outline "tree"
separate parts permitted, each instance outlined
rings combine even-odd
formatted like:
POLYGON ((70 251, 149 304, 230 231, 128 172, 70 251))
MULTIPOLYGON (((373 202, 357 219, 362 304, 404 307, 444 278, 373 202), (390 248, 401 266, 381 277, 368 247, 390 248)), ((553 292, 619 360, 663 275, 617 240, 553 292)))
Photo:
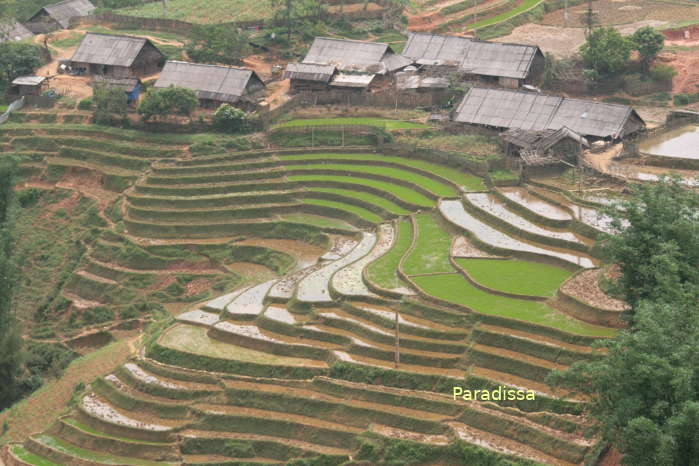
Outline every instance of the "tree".
POLYGON ((213 116, 214 125, 217 129, 228 132, 239 132, 244 131, 247 127, 246 115, 244 111, 240 109, 224 103, 225 104, 220 105, 213 116))
POLYGON ((20 43, 9 41, 0 43, 0 91, 4 89, 12 80, 19 76, 24 75, 33 74, 34 70, 43 64, 43 53, 41 48, 33 44, 20 43))
POLYGON ((290 45, 293 31, 304 33, 307 29, 312 28, 312 24, 308 24, 308 20, 313 20, 317 21, 321 19, 324 11, 324 4, 319 0, 274 0, 275 14, 275 21, 285 25, 287 30, 287 41, 290 45), (297 26, 303 22, 305 23, 302 28, 297 26))
POLYGON ((580 49, 580 52, 585 65, 591 72, 593 78, 597 80, 611 77, 623 71, 628 63, 632 46, 631 42, 625 38, 613 27, 594 29, 580 49))
POLYGON ((119 121, 123 121, 126 117, 128 107, 127 96, 124 90, 113 86, 99 85, 95 87, 93 92, 94 96, 94 108, 93 117, 94 123, 99 124, 110 125, 115 122, 115 115, 119 116, 119 121))
POLYGON ((633 199, 607 209, 605 213, 613 218, 612 224, 620 233, 606 236, 601 249, 608 259, 619 266, 621 273, 615 284, 618 290, 631 306, 632 310, 643 300, 673 302, 685 296, 699 297, 699 194, 683 186, 678 178, 663 178, 661 182, 640 184, 634 187, 633 199))
POLYGON ((600 421, 606 438, 618 446, 625 455, 623 464, 631 466, 694 466, 699 455, 699 401, 699 317, 695 302, 686 301, 669 304, 646 302, 639 304, 633 329, 622 331, 616 339, 606 340, 602 346, 609 350, 604 357, 574 364, 566 371, 555 371, 548 377, 551 384, 567 387, 590 396, 589 408, 592 415, 600 421))
POLYGON ((186 88, 174 86, 166 88, 149 90, 140 105, 138 111, 146 122, 154 116, 165 117, 172 114, 187 116, 191 119, 191 115, 198 105, 198 100, 196 94, 193 90, 186 88))
POLYGON ((17 323, 12 311, 12 291, 16 278, 16 270, 11 259, 12 244, 11 235, 11 222, 14 199, 13 190, 13 179, 16 168, 14 163, 9 160, 2 160, 0 164, 0 381, 0 410, 10 406, 22 393, 22 340, 17 323))
POLYGON ((637 30, 631 37, 633 43, 635 48, 639 53, 641 60, 642 68, 644 73, 647 73, 651 64, 658 54, 662 49, 664 45, 664 35, 648 25, 637 30))
POLYGON ((198 62, 211 63, 240 64, 245 56, 249 55, 251 51, 249 40, 249 35, 244 31, 237 28, 220 25, 195 25, 190 34, 190 39, 185 46, 188 57, 192 60, 198 62))

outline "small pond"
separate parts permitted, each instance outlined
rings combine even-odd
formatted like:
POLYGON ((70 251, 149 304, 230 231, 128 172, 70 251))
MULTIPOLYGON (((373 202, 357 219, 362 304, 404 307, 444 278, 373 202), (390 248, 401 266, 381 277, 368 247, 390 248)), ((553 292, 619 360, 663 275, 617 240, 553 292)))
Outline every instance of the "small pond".
POLYGON ((645 154, 651 155, 671 157, 691 159, 699 159, 699 125, 687 125, 664 133, 650 139, 641 144, 640 151, 645 154))

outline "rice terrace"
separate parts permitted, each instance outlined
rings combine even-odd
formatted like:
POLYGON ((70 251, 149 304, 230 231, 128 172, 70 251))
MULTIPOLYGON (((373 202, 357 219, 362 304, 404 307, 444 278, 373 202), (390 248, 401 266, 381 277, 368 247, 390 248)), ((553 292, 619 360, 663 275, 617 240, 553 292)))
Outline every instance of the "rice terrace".
POLYGON ((403 1, 267 0, 263 2, 159 0, 0 0, 0 425, 0 466, 225 465, 699 466, 699 428, 699 227, 699 88, 696 1, 403 1))

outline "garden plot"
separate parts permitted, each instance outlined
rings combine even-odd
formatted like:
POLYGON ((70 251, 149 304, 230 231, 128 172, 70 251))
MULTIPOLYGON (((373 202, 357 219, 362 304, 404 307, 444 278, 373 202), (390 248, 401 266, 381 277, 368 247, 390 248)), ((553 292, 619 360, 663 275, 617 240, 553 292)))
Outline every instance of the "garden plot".
POLYGON ((565 253, 539 247, 518 240, 482 222, 474 217, 465 210, 461 202, 457 200, 442 200, 439 204, 439 210, 445 218, 454 224, 471 232, 481 241, 494 247, 503 249, 533 253, 548 256, 555 257, 585 268, 591 268, 595 266, 589 258, 571 253, 565 253))
POLYGON ((489 193, 468 193, 466 196, 469 202, 478 208, 493 215, 506 222, 522 230, 546 237, 578 243, 585 244, 574 233, 567 231, 560 231, 539 226, 525 219, 507 208, 504 203, 494 195, 489 193))
POLYGON ((378 233, 378 241, 370 253, 359 260, 340 270, 333 276, 332 281, 333 288, 343 295, 356 296, 370 296, 374 295, 363 282, 362 275, 364 270, 370 263, 384 255, 391 248, 395 235, 395 231, 392 224, 381 224, 378 233))
POLYGON ((225 310, 226 315, 230 317, 237 318, 253 319, 264 310, 264 300, 272 285, 276 283, 276 278, 252 287, 243 292, 228 305, 225 310))
POLYGON ((506 260, 478 258, 470 259, 460 258, 455 261, 478 283, 493 289, 519 294, 534 296, 553 296, 564 281, 571 275, 570 271, 555 266, 533 262, 510 259, 506 260))
POLYGON ((452 241, 450 234, 443 229, 431 213, 423 213, 415 216, 414 218, 417 225, 417 236, 415 242, 415 246, 405 259, 403 265, 403 269, 405 273, 411 275, 446 272, 452 272, 453 269, 449 261, 449 252, 452 241))
POLYGON ((376 241, 376 235, 372 233, 364 232, 360 243, 349 253, 340 259, 336 260, 303 278, 298 284, 296 296, 299 300, 307 302, 332 302, 328 288, 329 282, 334 273, 366 255, 371 249, 376 241))
POLYGON ((167 432, 173 429, 170 427, 152 423, 148 423, 131 418, 124 415, 115 410, 112 406, 98 399, 93 393, 84 396, 81 403, 82 408, 88 413, 104 421, 127 427, 156 432, 167 432))
POLYGON ((320 199, 307 198, 303 200, 307 204, 314 205, 336 209, 353 214, 366 221, 373 223, 378 223, 384 220, 382 216, 362 207, 342 202, 320 199))
POLYGON ((549 198, 566 206, 573 212, 573 215, 577 220, 601 231, 613 234, 614 230, 611 226, 611 218, 598 212, 598 210, 596 209, 579 205, 572 202, 562 194, 538 188, 532 188, 537 192, 541 193, 542 196, 549 198))
POLYGON ((545 201, 532 194, 524 188, 518 187, 506 187, 500 189, 501 193, 509 199, 521 205, 543 217, 554 220, 572 220, 572 216, 566 210, 545 201))
POLYGON ((214 324, 220 320, 219 314, 196 309, 196 310, 189 311, 178 315, 176 319, 181 322, 183 322, 197 325, 210 326, 214 324))
POLYGON ((397 274, 398 264, 410 247, 412 239, 412 227, 409 219, 403 219, 398 222, 397 236, 391 248, 387 253, 369 265, 367 270, 369 279, 378 285, 386 289, 403 294, 414 294, 414 292, 405 286, 397 274))

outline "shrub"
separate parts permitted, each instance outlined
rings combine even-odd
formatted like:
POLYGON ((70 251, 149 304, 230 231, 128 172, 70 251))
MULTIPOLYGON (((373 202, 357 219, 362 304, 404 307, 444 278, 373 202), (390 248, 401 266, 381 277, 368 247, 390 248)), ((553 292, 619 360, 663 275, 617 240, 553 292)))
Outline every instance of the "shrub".
POLYGON ((92 108, 93 106, 93 98, 89 97, 79 101, 78 105, 78 109, 83 110, 87 110, 92 108))
POLYGON ((112 309, 108 307, 104 306, 96 306, 98 307, 91 308, 85 311, 81 317, 81 321, 83 325, 89 325, 106 322, 114 319, 114 313, 112 309))
POLYGON ((673 96, 673 103, 676 105, 687 105, 692 103, 699 102, 699 92, 695 93, 679 93, 673 96))
POLYGON ((652 80, 656 82, 666 82, 672 80, 673 77, 677 75, 676 70, 672 66, 664 64, 656 64, 651 67, 649 73, 652 80))
POLYGON ((164 117, 168 115, 175 114, 191 117, 192 113, 198 105, 198 100, 194 91, 186 88, 173 86, 167 88, 153 89, 149 90, 140 105, 138 111, 142 116, 144 121, 147 121, 154 116, 164 117))
POLYGON ((241 132, 247 129, 246 115, 244 111, 225 103, 220 105, 213 116, 214 126, 221 131, 232 132, 241 132))

